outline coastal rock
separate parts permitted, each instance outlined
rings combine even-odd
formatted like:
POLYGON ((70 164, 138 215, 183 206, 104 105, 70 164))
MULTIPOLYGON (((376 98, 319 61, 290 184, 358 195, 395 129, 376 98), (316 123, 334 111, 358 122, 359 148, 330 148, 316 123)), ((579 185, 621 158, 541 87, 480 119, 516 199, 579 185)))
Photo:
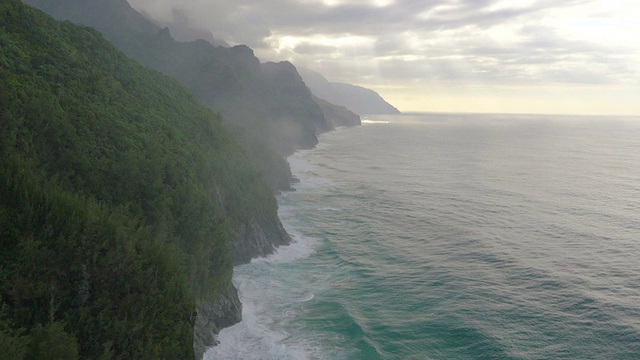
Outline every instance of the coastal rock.
POLYGON ((194 353, 196 359, 202 359, 207 348, 213 346, 217 345, 217 335, 222 328, 229 327, 241 321, 242 305, 238 297, 237 290, 232 286, 227 292, 220 295, 217 300, 212 302, 206 301, 201 301, 197 306, 197 314, 194 329, 194 353))
POLYGON ((381 114, 398 114, 401 112, 385 100, 375 91, 359 86, 344 83, 330 82, 319 73, 308 69, 300 68, 298 69, 306 84, 316 96, 329 102, 338 105, 344 106, 348 109, 360 115, 381 114))
POLYGON ((314 99, 318 104, 322 110, 327 120, 331 125, 334 128, 342 126, 356 126, 361 125, 361 121, 360 116, 351 111, 343 106, 335 105, 315 96, 314 95, 314 99))
POLYGON ((279 220, 275 223, 260 223, 255 219, 241 224, 237 229, 236 234, 240 240, 233 243, 232 253, 231 257, 234 265, 238 265, 249 262, 252 258, 265 256, 273 253, 276 247, 289 244, 292 240, 279 220))
MULTIPOLYGON (((318 142, 316 134, 333 129, 334 125, 326 119, 323 111, 313 98, 294 66, 287 62, 261 64, 251 48, 243 45, 227 48, 214 46, 206 41, 179 42, 174 40, 168 28, 161 28, 134 10, 126 0, 26 0, 25 2, 40 8, 61 20, 67 20, 94 27, 124 53, 146 66, 173 77, 189 89, 192 95, 211 109, 221 114, 228 127, 240 141, 252 162, 260 168, 275 190, 287 190, 291 175, 288 164, 281 158, 299 149, 313 148, 318 142)), ((231 255, 230 262, 236 265, 250 261, 253 257, 271 254, 277 246, 290 243, 290 239, 274 212, 230 219, 237 239, 230 244, 231 255)), ((215 334, 222 328, 240 321, 241 309, 236 290, 230 285, 230 289, 218 289, 219 297, 215 299, 199 298, 194 338, 194 348, 199 359, 207 346, 215 345, 215 334)), ((244 199, 254 199, 253 194, 247 194, 244 199)))

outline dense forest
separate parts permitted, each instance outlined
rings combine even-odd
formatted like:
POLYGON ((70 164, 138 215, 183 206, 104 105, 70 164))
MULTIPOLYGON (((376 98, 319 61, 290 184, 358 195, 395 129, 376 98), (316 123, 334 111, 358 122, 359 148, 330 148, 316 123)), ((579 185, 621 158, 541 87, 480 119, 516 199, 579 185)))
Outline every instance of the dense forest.
POLYGON ((289 188, 291 175, 288 165, 282 157, 290 154, 299 149, 313 147, 317 142, 316 134, 339 126, 360 124, 359 117, 348 110, 326 102, 319 106, 293 65, 287 62, 261 64, 250 48, 243 45, 228 47, 215 46, 204 40, 185 42, 176 41, 168 29, 162 28, 133 9, 126 0, 24 0, 58 19, 71 21, 98 29, 123 52, 144 65, 177 79, 208 107, 223 114, 224 122, 234 125, 229 127, 256 165, 260 167, 274 188, 280 190, 289 188))
POLYGON ((237 246, 237 233, 249 224, 265 221, 277 223, 277 205, 270 185, 216 114, 203 106, 176 81, 129 60, 95 30, 56 20, 16 0, 0 1, 0 350, 0 359, 73 358, 130 359, 192 359, 197 305, 205 299, 223 297, 231 291, 232 249, 237 246))

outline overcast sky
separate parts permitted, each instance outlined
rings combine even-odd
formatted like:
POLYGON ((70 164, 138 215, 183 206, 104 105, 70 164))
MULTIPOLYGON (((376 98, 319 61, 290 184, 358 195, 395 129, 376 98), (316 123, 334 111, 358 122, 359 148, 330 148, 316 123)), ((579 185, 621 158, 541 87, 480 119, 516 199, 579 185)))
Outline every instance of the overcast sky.
POLYGON ((330 80, 371 87, 402 111, 497 112, 614 114, 640 114, 640 0, 304 0, 129 0, 133 6, 155 18, 166 21, 176 16, 189 19, 193 26, 210 30, 214 36, 233 44, 248 44, 262 61, 288 61, 320 72, 330 80))

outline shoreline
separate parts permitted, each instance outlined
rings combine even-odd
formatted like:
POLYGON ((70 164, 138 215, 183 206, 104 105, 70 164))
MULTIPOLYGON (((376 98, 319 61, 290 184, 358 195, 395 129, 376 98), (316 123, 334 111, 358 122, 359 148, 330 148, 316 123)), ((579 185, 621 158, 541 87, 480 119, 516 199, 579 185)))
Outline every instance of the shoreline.
MULTIPOLYGON (((266 352, 271 354, 272 358, 285 359, 298 359, 287 353, 286 347, 278 342, 282 339, 279 334, 274 334, 262 325, 255 316, 261 306, 250 300, 265 299, 261 296, 253 296, 245 293, 255 278, 262 273, 253 274, 251 278, 247 279, 246 271, 256 267, 263 269, 283 264, 287 264, 310 257, 316 250, 319 240, 304 235, 297 231, 292 221, 296 214, 283 205, 283 199, 299 190, 295 188, 291 191, 283 192, 276 196, 279 205, 278 216, 285 230, 291 239, 290 243, 275 247, 273 252, 264 256, 255 257, 245 263, 235 265, 232 282, 240 305, 240 321, 220 329, 215 335, 215 345, 206 348, 202 358, 204 360, 238 358, 233 355, 238 348, 243 348, 247 346, 261 348, 255 352, 266 352)), ((302 152, 314 151, 315 147, 311 149, 301 149, 288 158, 300 156, 302 152)), ((301 184, 305 181, 298 181, 297 184, 301 184)))
MULTIPOLYGON (((209 359, 228 358, 223 355, 217 354, 222 357, 212 355, 212 350, 224 351, 224 346, 231 346, 236 343, 234 337, 244 337, 245 333, 238 335, 241 327, 247 328, 245 313, 247 305, 243 301, 242 284, 238 284, 237 274, 239 269, 256 264, 277 264, 288 263, 311 256, 315 251, 318 240, 304 235, 298 232, 290 221, 295 215, 287 213, 287 209, 283 205, 283 201, 288 195, 303 190, 296 187, 296 185, 304 187, 304 180, 301 175, 308 171, 308 166, 302 161, 295 161, 300 157, 323 146, 323 142, 319 142, 311 148, 298 149, 292 154, 286 157, 292 172, 292 179, 289 190, 279 192, 275 195, 278 205, 278 219, 282 225, 284 230, 290 239, 290 243, 274 246, 273 251, 267 254, 252 257, 249 261, 244 262, 234 265, 233 278, 233 286, 239 306, 234 309, 239 311, 238 317, 239 321, 232 323, 227 326, 219 328, 217 333, 212 331, 213 346, 205 347, 202 358, 204 360, 209 359), (230 331, 236 334, 225 342, 224 333, 221 340, 221 333, 230 331), (294 159, 294 166, 290 163, 294 159)), ((355 127, 356 126, 340 126, 332 130, 318 134, 318 136, 355 127)), ((281 354, 273 354, 278 358, 285 355, 281 354)), ((257 324, 249 324, 252 326, 257 324)))

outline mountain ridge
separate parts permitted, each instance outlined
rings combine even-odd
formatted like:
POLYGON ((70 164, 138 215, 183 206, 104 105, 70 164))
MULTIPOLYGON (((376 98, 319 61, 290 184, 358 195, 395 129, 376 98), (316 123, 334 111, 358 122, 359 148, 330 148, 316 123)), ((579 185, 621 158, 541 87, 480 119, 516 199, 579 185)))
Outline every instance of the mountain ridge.
MULTIPOLYGON (((30 4, 51 12, 57 18, 95 27, 124 53, 146 66, 176 79, 190 90, 191 94, 205 105, 221 114, 227 128, 240 142, 252 162, 259 167, 273 189, 280 190, 290 189, 291 173, 282 155, 288 155, 299 149, 310 148, 317 144, 317 134, 341 125, 341 118, 327 119, 324 112, 347 113, 331 104, 318 105, 293 65, 287 62, 262 64, 249 47, 241 45, 228 48, 216 47, 204 40, 181 42, 174 40, 168 28, 161 28, 138 13, 124 0, 25 0, 30 4)), ((272 252, 275 246, 288 243, 290 238, 277 218, 258 216, 230 223, 236 240, 229 243, 231 264, 244 263, 257 256, 263 256, 272 252)), ((234 289, 230 287, 216 299, 198 302, 198 315, 195 320, 194 346, 196 357, 201 357, 205 347, 215 344, 215 331, 239 321, 241 305, 234 289)), ((347 116, 351 124, 360 124, 351 115, 347 116)))
POLYGON ((160 358, 183 359, 200 357, 216 331, 239 321, 240 305, 231 281, 233 265, 253 256, 267 254, 291 240, 277 217, 277 204, 270 186, 218 115, 206 108, 178 82, 130 59, 110 43, 98 31, 66 21, 60 22, 17 0, 0 2, 0 145, 0 279, 0 345, 13 358, 160 358))
MULTIPOLYGON (((288 156, 298 149, 311 148, 317 144, 315 128, 329 128, 322 112, 309 94, 282 92, 283 79, 265 76, 260 62, 249 47, 242 45, 227 48, 214 46, 203 40, 180 42, 174 40, 167 28, 161 28, 141 15, 124 0, 97 0, 90 2, 79 0, 26 0, 27 3, 42 9, 61 20, 68 20, 96 28, 125 53, 145 65, 178 79, 198 98, 207 106, 221 113, 226 121, 241 126, 258 138, 265 139, 268 145, 282 155, 288 156), (319 126, 322 121, 326 125, 319 126)), ((288 81, 292 81, 302 83, 301 78, 289 77, 288 81)), ((283 75, 287 72, 276 72, 283 75)))
POLYGON ((298 69, 306 84, 316 96, 336 105, 343 106, 359 115, 386 114, 400 114, 399 110, 385 100, 376 91, 360 86, 338 82, 330 82, 321 74, 315 71, 301 67, 298 69))

